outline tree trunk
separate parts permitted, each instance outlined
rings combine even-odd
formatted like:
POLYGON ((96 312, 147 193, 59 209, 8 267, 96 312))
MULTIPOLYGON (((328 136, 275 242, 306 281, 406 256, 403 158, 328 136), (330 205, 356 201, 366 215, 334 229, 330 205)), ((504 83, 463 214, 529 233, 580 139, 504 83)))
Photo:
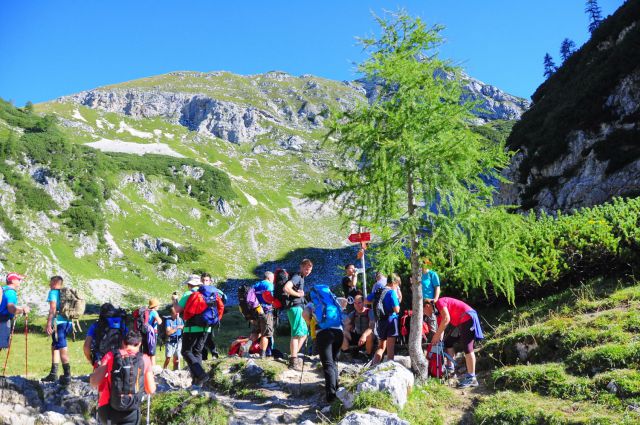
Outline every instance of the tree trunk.
MULTIPOLYGON (((410 321, 409 350, 412 368, 420 381, 426 380, 428 376, 428 364, 422 348, 422 328, 423 316, 422 289, 420 277, 420 264, 418 256, 418 236, 414 231, 410 236, 410 246, 411 250, 410 257, 412 285, 411 283, 412 301, 412 309, 413 313, 410 321)), ((416 213, 413 175, 409 171, 407 184, 408 202, 408 214, 411 219, 416 213)))

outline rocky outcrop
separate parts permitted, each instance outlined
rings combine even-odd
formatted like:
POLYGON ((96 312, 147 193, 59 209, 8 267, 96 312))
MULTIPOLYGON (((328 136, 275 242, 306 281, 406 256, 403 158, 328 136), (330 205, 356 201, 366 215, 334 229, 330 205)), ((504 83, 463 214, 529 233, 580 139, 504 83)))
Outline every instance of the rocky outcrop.
POLYGON ((637 71, 623 79, 606 99, 606 107, 613 113, 614 120, 600 123, 598 131, 580 130, 572 131, 566 138, 567 152, 559 156, 556 160, 542 166, 533 164, 524 177, 521 165, 529 153, 526 147, 515 155, 509 168, 505 171, 504 176, 513 183, 502 186, 497 199, 499 203, 529 207, 550 212, 559 210, 566 211, 604 203, 616 196, 637 196, 640 192, 640 157, 630 145, 626 154, 620 147, 625 138, 640 135, 640 120, 636 117, 640 111, 640 68, 637 71), (619 155, 628 156, 620 159, 619 155))
POLYGON ((380 364, 373 368, 368 370, 362 374, 354 391, 350 391, 344 388, 339 389, 337 396, 347 409, 352 408, 357 393, 364 391, 381 391, 389 393, 393 402, 401 409, 406 404, 408 395, 414 385, 414 377, 411 371, 406 368, 399 363, 393 361, 389 361, 380 364))

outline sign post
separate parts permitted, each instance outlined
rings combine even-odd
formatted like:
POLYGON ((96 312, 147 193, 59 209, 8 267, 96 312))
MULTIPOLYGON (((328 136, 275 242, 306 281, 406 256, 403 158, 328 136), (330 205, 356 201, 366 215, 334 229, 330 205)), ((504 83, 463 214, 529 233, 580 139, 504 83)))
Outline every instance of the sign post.
POLYGON ((348 240, 353 243, 360 243, 362 248, 361 265, 362 272, 363 276, 363 295, 366 300, 367 294, 366 268, 365 263, 365 254, 367 242, 369 242, 371 237, 370 232, 360 232, 360 233, 349 234, 348 240))

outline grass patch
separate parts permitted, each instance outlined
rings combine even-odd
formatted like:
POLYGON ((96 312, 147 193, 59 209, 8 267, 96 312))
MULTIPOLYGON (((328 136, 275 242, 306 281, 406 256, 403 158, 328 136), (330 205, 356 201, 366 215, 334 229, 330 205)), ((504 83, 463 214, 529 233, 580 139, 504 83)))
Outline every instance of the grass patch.
POLYGON ((640 366, 640 343, 636 342, 628 344, 617 344, 613 343, 591 348, 587 348, 576 352, 569 356, 566 360, 568 370, 577 373, 585 373, 591 375, 613 369, 630 368, 636 368, 640 366))
POLYGON ((390 412, 397 412, 397 408, 392 399, 391 395, 387 392, 383 391, 366 390, 358 393, 354 399, 353 410, 365 410, 370 407, 383 410, 390 412))
POLYGON ((628 369, 619 369, 596 375, 593 380, 595 387, 602 391, 612 391, 607 386, 612 383, 615 387, 615 395, 621 398, 625 398, 640 397, 640 371, 628 369))
POLYGON ((431 381, 424 385, 413 388, 403 409, 399 414, 401 418, 406 420, 413 425, 427 425, 431 424, 436 425, 444 424, 449 414, 448 409, 456 405, 458 398, 455 392, 447 386, 435 381, 431 381))
POLYGON ((589 403, 574 402, 548 397, 544 397, 528 392, 515 393, 510 391, 506 391, 484 398, 476 408, 474 412, 474 418, 477 424, 508 425, 517 424, 521 425, 564 424, 630 424, 637 423, 640 417, 637 413, 620 411, 589 403))
MULTIPOLYGON (((197 425, 220 425, 227 424, 230 411, 215 400, 203 395, 198 395, 192 396, 188 391, 178 391, 159 394, 152 397, 150 416, 150 423, 160 425, 179 425, 187 423, 197 425)), ((141 423, 146 423, 146 405, 143 405, 143 411, 141 423)))
MULTIPOLYGON (((264 391, 260 389, 255 379, 249 379, 245 374, 247 359, 232 357, 225 357, 209 362, 211 379, 210 384, 213 388, 224 393, 245 399, 260 400, 267 399, 264 391)), ((259 379, 265 378, 271 381, 276 380, 278 375, 287 368, 284 364, 270 360, 251 359, 265 371, 259 379)))

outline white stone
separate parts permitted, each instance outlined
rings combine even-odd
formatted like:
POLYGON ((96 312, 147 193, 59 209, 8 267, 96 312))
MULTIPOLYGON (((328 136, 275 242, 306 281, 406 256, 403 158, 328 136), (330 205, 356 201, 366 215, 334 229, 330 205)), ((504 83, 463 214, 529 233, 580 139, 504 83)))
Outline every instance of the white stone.
POLYGON ((369 408, 366 413, 360 412, 353 412, 347 415, 338 425, 410 425, 408 421, 400 419, 397 414, 384 411, 379 409, 369 408))
POLYGON ((364 373, 362 382, 357 385, 357 392, 370 390, 375 391, 385 391, 389 393, 394 403, 401 408, 405 405, 409 393, 414 384, 414 377, 412 372, 399 363, 393 361, 389 361, 380 364, 364 373))

